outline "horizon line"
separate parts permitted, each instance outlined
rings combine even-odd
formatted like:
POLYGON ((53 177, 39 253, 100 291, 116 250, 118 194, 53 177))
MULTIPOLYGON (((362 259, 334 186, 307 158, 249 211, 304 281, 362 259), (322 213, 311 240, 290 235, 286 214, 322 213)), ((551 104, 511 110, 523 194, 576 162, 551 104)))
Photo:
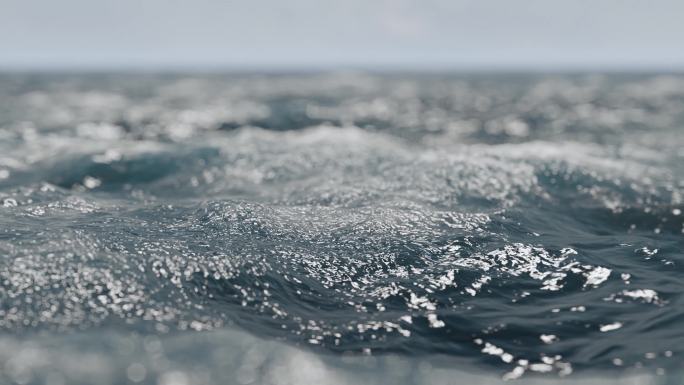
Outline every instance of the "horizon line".
POLYGON ((648 64, 628 64, 624 65, 608 64, 534 64, 530 63, 501 65, 488 63, 476 64, 443 63, 431 64, 408 64, 386 63, 366 64, 360 63, 338 64, 309 64, 299 63, 272 65, 257 63, 177 64, 165 64, 161 63, 124 65, 78 64, 54 64, 50 65, 6 64, 0 63, 0 73, 208 73, 329 73, 333 72, 402 73, 677 73, 684 72, 684 63, 664 65, 648 64))

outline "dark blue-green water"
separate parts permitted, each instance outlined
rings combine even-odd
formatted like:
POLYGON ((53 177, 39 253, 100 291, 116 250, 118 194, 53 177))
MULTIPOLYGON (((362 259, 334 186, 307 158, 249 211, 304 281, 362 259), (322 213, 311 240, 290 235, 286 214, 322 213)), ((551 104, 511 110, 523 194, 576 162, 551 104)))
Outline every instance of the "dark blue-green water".
POLYGON ((684 76, 673 74, 615 75, 441 75, 339 73, 274 75, 0 74, 0 382, 26 384, 144 384, 472 383, 521 378, 523 382, 598 376, 609 382, 624 377, 639 383, 684 383, 680 369, 684 362, 684 76))

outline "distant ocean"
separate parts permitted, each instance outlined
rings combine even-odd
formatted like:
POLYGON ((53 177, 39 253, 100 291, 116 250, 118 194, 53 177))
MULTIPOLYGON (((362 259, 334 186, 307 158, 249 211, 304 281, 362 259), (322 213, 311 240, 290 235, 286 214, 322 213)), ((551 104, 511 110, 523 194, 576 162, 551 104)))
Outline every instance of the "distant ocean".
POLYGON ((560 378, 581 382, 683 384, 684 347, 684 74, 381 74, 351 72, 296 74, 0 74, 0 384, 87 384, 476 384, 518 379, 520 383, 555 383, 560 378))

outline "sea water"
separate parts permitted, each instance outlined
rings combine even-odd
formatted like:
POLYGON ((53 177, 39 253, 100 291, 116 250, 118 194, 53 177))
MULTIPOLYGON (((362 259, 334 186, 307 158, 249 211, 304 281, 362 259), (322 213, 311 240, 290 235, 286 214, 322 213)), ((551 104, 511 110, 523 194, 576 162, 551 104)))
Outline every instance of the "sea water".
POLYGON ((0 382, 24 384, 158 384, 162 385, 355 383, 470 384, 517 380, 523 383, 566 381, 620 383, 683 383, 684 328, 684 76, 673 74, 381 74, 349 72, 294 74, 0 74, 0 382))

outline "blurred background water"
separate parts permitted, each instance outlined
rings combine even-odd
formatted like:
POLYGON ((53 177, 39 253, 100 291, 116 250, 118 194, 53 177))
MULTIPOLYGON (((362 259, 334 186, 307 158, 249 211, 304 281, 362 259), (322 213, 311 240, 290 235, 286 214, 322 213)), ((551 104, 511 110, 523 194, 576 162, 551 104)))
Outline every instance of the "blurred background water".
POLYGON ((684 301, 682 275, 684 239, 684 76, 676 73, 612 74, 379 73, 350 71, 266 74, 4 73, 0 78, 0 378, 3 383, 45 384, 390 383, 495 383, 505 379, 529 383, 573 380, 582 383, 682 383, 684 301))

